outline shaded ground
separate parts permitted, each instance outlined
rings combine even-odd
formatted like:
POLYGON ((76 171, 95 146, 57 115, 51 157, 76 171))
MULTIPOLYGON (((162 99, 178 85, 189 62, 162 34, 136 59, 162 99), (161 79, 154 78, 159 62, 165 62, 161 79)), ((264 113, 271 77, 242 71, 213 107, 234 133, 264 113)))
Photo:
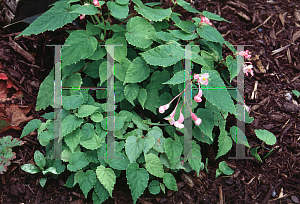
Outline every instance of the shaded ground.
MULTIPOLYGON (((194 172, 188 174, 180 171, 175 175, 178 185, 179 192, 167 190, 166 194, 151 195, 147 189, 141 197, 138 202, 143 204, 158 203, 273 203, 299 203, 300 195, 300 132, 299 109, 300 99, 293 95, 291 99, 287 100, 285 95, 293 90, 300 90, 300 45, 300 3, 295 3, 291 1, 279 1, 251 0, 244 3, 218 0, 220 1, 193 1, 194 6, 201 11, 206 10, 220 15, 231 22, 231 24, 224 22, 213 22, 214 26, 223 34, 225 39, 233 44, 254 46, 245 48, 250 50, 253 57, 252 61, 255 65, 253 77, 245 77, 245 102, 251 109, 250 116, 255 118, 254 122, 246 125, 246 135, 252 148, 261 146, 261 141, 255 135, 254 129, 266 129, 273 133, 277 138, 273 153, 261 163, 256 160, 229 160, 228 156, 235 157, 234 149, 218 160, 214 160, 217 150, 217 145, 201 145, 203 159, 209 158, 208 167, 209 173, 201 172, 200 177, 196 177, 194 172), (215 179, 215 172, 218 167, 218 162, 225 160, 235 171, 232 176, 225 176, 215 179), (288 46, 274 54, 271 51, 288 46)), ((28 62, 8 45, 9 35, 13 39, 16 35, 11 28, 0 31, 1 71, 12 77, 16 85, 23 90, 25 100, 21 101, 16 99, 15 104, 32 105, 32 110, 26 115, 38 118, 46 111, 35 112, 34 107, 38 91, 38 86, 48 74, 53 66, 53 49, 44 45, 49 44, 62 44, 67 36, 64 29, 75 29, 74 25, 69 25, 55 32, 48 32, 37 36, 23 37, 15 40, 21 47, 35 57, 35 64, 28 62), (22 76, 26 77, 20 84, 22 76)), ((0 203, 91 203, 91 194, 88 200, 84 199, 78 186, 70 190, 62 186, 68 177, 67 173, 60 175, 58 179, 50 179, 43 190, 37 182, 41 175, 29 175, 20 169, 21 165, 33 162, 33 154, 35 150, 43 151, 35 135, 23 137, 26 142, 23 146, 14 148, 18 156, 9 167, 7 173, 0 176, 0 203)), ((117 180, 112 197, 104 203, 132 203, 130 191, 126 183, 125 176, 121 175, 117 180)), ((10 130, 0 134, 0 136, 11 135, 16 138, 20 137, 21 132, 16 130, 10 130)), ((232 117, 228 117, 227 129, 236 124, 232 117)), ((183 17, 187 19, 191 18, 182 11, 183 17)), ((261 156, 266 155, 269 150, 265 149, 261 156)), ((20 123, 21 130, 26 123, 20 123)), ((245 156, 251 156, 248 150, 245 156)), ((229 52, 224 49, 224 54, 229 52)))

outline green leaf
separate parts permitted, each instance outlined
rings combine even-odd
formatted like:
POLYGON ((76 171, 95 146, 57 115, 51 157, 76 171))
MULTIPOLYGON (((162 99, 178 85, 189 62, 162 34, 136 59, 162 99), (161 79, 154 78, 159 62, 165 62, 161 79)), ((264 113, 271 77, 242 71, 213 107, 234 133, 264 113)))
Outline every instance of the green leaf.
POLYGON ((78 118, 74 115, 70 115, 68 116, 63 120, 61 125, 62 129, 62 137, 66 136, 68 134, 74 130, 78 127, 83 123, 83 118, 78 118))
POLYGON ((188 33, 182 30, 168 30, 173 36, 179 39, 184 40, 193 40, 197 38, 199 36, 195 33, 188 33))
POLYGON ((39 91, 36 104, 36 111, 47 108, 49 105, 53 107, 54 107, 54 88, 53 84, 54 78, 54 69, 52 69, 48 76, 45 79, 42 83, 39 89, 39 91))
POLYGON ((166 86, 162 83, 165 82, 170 79, 170 73, 166 70, 165 70, 161 72, 159 71, 154 71, 151 76, 151 85, 155 86, 157 89, 158 90, 159 90, 165 87, 166 86))
POLYGON ((139 17, 134 17, 129 20, 126 26, 127 31, 125 35, 126 39, 128 42, 130 44, 140 48, 146 48, 150 46, 153 42, 153 38, 156 36, 156 32, 154 28, 149 21, 148 22, 145 18, 139 17))
POLYGON ((58 172, 57 172, 55 167, 50 167, 46 169, 47 170, 42 171, 43 175, 48 174, 46 173, 56 174, 57 176, 58 172))
POLYGON ((93 198, 94 203, 100 204, 102 203, 109 198, 109 194, 108 192, 105 188, 99 181, 100 180, 96 179, 95 184, 95 186, 92 198, 93 198))
POLYGON ((125 3, 125 5, 129 3, 129 0, 116 0, 115 2, 119 4, 124 5, 125 3))
POLYGON ((121 157, 124 159, 104 159, 104 160, 111 168, 119 170, 126 170, 126 169, 130 163, 130 162, 125 154, 121 153, 116 151, 115 153, 115 157, 121 157))
POLYGON ((89 4, 87 5, 82 5, 78 7, 72 11, 71 12, 71 13, 75 13, 89 15, 94 15, 98 13, 98 8, 96 6, 89 4))
MULTIPOLYGON (((82 83, 83 83, 82 80, 80 73, 75 73, 70 76, 66 78, 62 81, 62 86, 65 87, 71 88, 75 88, 79 89, 80 88, 82 83)), ((75 92, 79 90, 63 90, 63 97, 65 97, 65 93, 67 95, 71 95, 75 93, 75 92)))
POLYGON ((234 114, 236 113, 236 109, 234 105, 233 101, 230 95, 226 89, 226 87, 218 72, 215 70, 208 70, 202 69, 202 73, 209 73, 209 80, 208 85, 201 85, 204 97, 211 103, 216 106, 222 110, 227 111, 234 114), (206 89, 206 87, 208 88, 210 89, 206 89))
POLYGON ((106 60, 102 62, 99 67, 99 73, 100 81, 99 86, 101 86, 107 79, 107 62, 106 60))
POLYGON ((21 135, 20 139, 25 136, 29 134, 39 127, 41 125, 41 121, 37 119, 32 119, 34 120, 29 121, 25 127, 24 128, 21 135))
POLYGON ((89 164, 89 162, 86 157, 85 153, 81 152, 75 152, 70 155, 69 165, 68 163, 67 168, 70 171, 74 172, 79 170, 83 168, 89 164))
POLYGON ((225 43, 225 41, 223 37, 216 29, 209 25, 205 25, 198 28, 197 27, 197 32, 199 35, 201 37, 208 41, 216 42, 225 43))
POLYGON ((183 148, 180 142, 176 141, 175 142, 172 138, 168 138, 164 141, 164 145, 165 151, 172 166, 171 168, 173 169, 175 164, 179 161, 180 161, 179 156, 180 158, 183 148))
POLYGON ((216 158, 216 159, 226 154, 232 147, 232 140, 228 135, 227 137, 227 132, 225 130, 221 130, 218 141, 218 145, 219 147, 218 152, 216 158))
POLYGON ((129 10, 128 4, 123 5, 119 4, 118 4, 114 2, 108 1, 110 2, 107 2, 108 9, 110 10, 112 16, 116 17, 114 18, 122 19, 127 17, 129 10))
POLYGON ((101 113, 97 112, 93 113, 91 116, 91 120, 93 120, 95 122, 102 122, 103 119, 103 115, 101 113))
POLYGON ((226 175, 232 175, 234 172, 228 165, 225 161, 223 161, 219 163, 219 170, 226 175))
POLYGON ((201 169, 202 170, 203 165, 200 164, 203 164, 200 159, 202 158, 200 150, 196 148, 192 148, 189 154, 188 155, 188 161, 193 170, 195 170, 197 173, 198 178, 199 177, 199 173, 201 169))
POLYGON ((197 116, 202 119, 202 121, 200 125, 198 126, 205 135, 207 135, 212 141, 212 133, 214 126, 214 116, 212 112, 206 109, 200 108, 197 111, 197 116))
POLYGON ((90 105, 81 105, 78 109, 78 113, 75 113, 76 116, 80 118, 86 117, 91 115, 92 114, 97 110, 100 108, 98 107, 97 107, 90 105))
POLYGON ((44 168, 46 164, 46 160, 43 154, 38 150, 36 152, 35 150, 34 156, 34 160, 36 164, 40 169, 44 170, 44 168))
MULTIPOLYGON (((92 23, 88 21, 87 20, 86 31, 92 35, 96 35, 100 34, 102 30, 98 27, 92 23)), ((98 48, 102 48, 98 45, 97 49, 95 52, 99 49, 98 48)))
POLYGON ((166 82, 162 83, 163 84, 172 84, 172 85, 184 83, 185 81, 185 70, 181 70, 183 71, 176 72, 172 78, 166 82))
POLYGON ((138 138, 135 136, 131 136, 126 139, 125 148, 126 154, 131 163, 135 162, 138 157, 139 157, 142 152, 144 148, 144 140, 142 138, 138 138))
POLYGON ((177 4, 184 8, 186 10, 192 13, 200 13, 201 15, 201 12, 200 12, 191 6, 190 3, 185 2, 187 1, 181 0, 177 0, 177 2, 176 0, 177 4))
POLYGON ((149 185, 148 188, 149 192, 154 195, 158 194, 160 191, 159 181, 157 180, 152 180, 149 185))
POLYGON ((106 141, 101 141, 106 138, 101 138, 94 132, 93 136, 89 139, 83 140, 80 141, 80 145, 87 149, 92 150, 99 149, 97 148, 101 147, 102 143, 106 141))
POLYGON ((134 8, 137 12, 150 21, 163 21, 161 20, 166 19, 168 20, 172 12, 171 8, 165 9, 154 9, 146 6, 141 2, 143 1, 137 0, 131 0, 139 7, 134 6, 134 8))
POLYGON ((73 153, 75 149, 78 145, 80 141, 81 136, 82 138, 82 133, 80 128, 78 128, 74 131, 73 131, 65 136, 64 139, 64 140, 69 148, 70 148, 70 149, 73 153))
POLYGON ((63 100, 63 104, 62 104, 64 109, 68 110, 72 109, 76 109, 81 105, 83 104, 84 99, 82 94, 80 93, 79 95, 65 96, 67 97, 63 100))
POLYGON ((42 177, 39 181, 39 182, 42 187, 46 187, 45 186, 47 179, 45 176, 43 179, 42 177))
POLYGON ((153 147, 155 143, 155 138, 152 136, 146 136, 148 137, 144 137, 144 148, 143 150, 144 154, 147 154, 150 149, 153 148, 153 147))
POLYGON ((146 89, 142 89, 144 88, 140 89, 137 97, 139 102, 140 102, 141 105, 144 110, 144 106, 147 99, 147 93, 146 89))
POLYGON ((21 166, 21 168, 22 170, 32 174, 35 174, 41 171, 34 165, 32 164, 25 164, 21 166))
POLYGON ((123 59, 118 62, 120 63, 115 64, 115 71, 114 69, 115 73, 114 74, 116 78, 120 80, 120 81, 124 81, 126 74, 124 74, 128 69, 131 64, 131 61, 129 59, 125 58, 123 58, 123 59))
POLYGON ((134 124, 136 124, 139 129, 144 130, 148 130, 149 128, 149 126, 148 125, 144 123, 142 119, 138 117, 133 117, 132 120, 134 124))
POLYGON ((204 16, 212 20, 221 21, 223 21, 230 22, 225 19, 221 17, 220 16, 207 11, 204 11, 202 12, 203 16, 204 16))
POLYGON ((84 140, 90 139, 93 136, 94 132, 94 125, 90 123, 87 123, 83 125, 81 129, 82 134, 81 139, 84 140))
POLYGON ((116 83, 115 81, 115 103, 117 103, 121 101, 125 98, 124 91, 124 87, 122 82, 121 81, 117 81, 116 83))
POLYGON ((300 95, 300 92, 296 90, 292 90, 292 93, 297 96, 298 99, 300 95))
POLYGON ((75 63, 82 59, 85 59, 93 55, 97 47, 98 42, 96 38, 90 35, 87 31, 83 30, 77 30, 72 32, 65 42, 65 45, 71 45, 69 46, 64 46, 61 50, 62 63, 62 67, 75 63))
POLYGON ((143 168, 139 168, 139 164, 137 163, 132 163, 130 164, 129 164, 126 170, 127 185, 128 183, 130 190, 131 188, 131 193, 133 201, 134 204, 135 204, 138 198, 142 195, 148 184, 149 177, 149 173, 143 168))
POLYGON ((187 33, 191 34, 196 30, 197 26, 191 21, 184 21, 180 20, 179 22, 175 22, 175 24, 173 24, 187 33))
MULTIPOLYGON (((127 54, 127 43, 125 38, 123 37, 114 37, 107 40, 106 40, 105 44, 108 45, 122 45, 120 46, 114 46, 114 59, 119 62, 123 59, 126 58, 127 54)), ((107 46, 105 46, 105 47, 107 51, 107 46)))
POLYGON ((159 152, 161 153, 165 152, 164 144, 165 140, 164 136, 163 138, 163 133, 161 129, 158 126, 154 126, 151 131, 147 133, 148 138, 149 136, 153 136, 155 139, 155 145, 154 143, 153 149, 154 149, 159 152), (159 139, 159 143, 158 141, 159 139))
POLYGON ((258 138, 263 141, 267 144, 270 145, 274 145, 276 142, 276 138, 274 134, 266 130, 258 129, 259 130, 255 130, 255 133, 258 138))
POLYGON ((226 57, 226 61, 228 69, 230 73, 230 82, 231 82, 233 78, 237 76, 237 61, 236 59, 232 59, 234 58, 230 55, 226 57))
POLYGON ((116 176, 114 172, 111 168, 105 168, 105 167, 101 165, 97 167, 96 172, 97 177, 102 185, 105 187, 111 197, 112 197, 112 193, 114 186, 116 182, 116 176))
POLYGON ((92 170, 87 170, 86 172, 81 174, 78 179, 78 181, 80 188, 85 196, 86 199, 88 194, 88 193, 94 186, 96 179, 96 175, 94 171, 92 170))
POLYGON ((251 148, 250 151, 251 155, 253 155, 255 159, 256 159, 261 162, 263 162, 261 158, 258 154, 257 151, 259 147, 255 147, 257 148, 251 148))
POLYGON ((74 6, 73 5, 71 10, 70 5, 65 1, 60 1, 60 3, 54 6, 39 17, 34 21, 19 35, 16 37, 23 36, 29 36, 32 34, 36 34, 42 33, 49 30, 49 31, 53 31, 59 28, 60 28, 76 19, 76 18, 81 15, 77 13, 70 13, 80 5, 74 6))
POLYGON ((151 111, 155 114, 157 113, 157 110, 154 105, 155 105, 158 97, 158 90, 154 85, 150 84, 149 85, 148 84, 146 88, 147 94, 148 96, 152 96, 151 97, 147 97, 145 104, 145 108, 151 111))
POLYGON ((172 34, 167 32, 160 31, 156 33, 158 38, 162 40, 162 41, 169 42, 171 40, 178 41, 177 37, 175 38, 172 34))
POLYGON ((176 191, 178 191, 177 186, 176 180, 172 174, 170 173, 165 173, 163 177, 163 182, 166 186, 168 188, 171 190, 176 191))
POLYGON ((56 170, 57 174, 60 174, 65 171, 66 167, 63 163, 62 165, 62 161, 59 159, 55 159, 51 165, 52 168, 53 166, 56 170))
MULTIPOLYGON (((124 118, 116 116, 114 119, 115 124, 114 127, 110 127, 109 130, 112 131, 120 130, 124 125, 124 118)), ((107 116, 101 123, 102 128, 105 130, 107 130, 107 116)))
POLYGON ((131 63, 128 69, 127 68, 125 79, 123 84, 128 83, 136 83, 141 82, 145 80, 149 77, 150 73, 150 68, 142 57, 136 57, 131 63))
POLYGON ((151 153, 147 154, 145 156, 146 165, 145 166, 148 172, 153 175, 158 177, 163 178, 164 174, 164 171, 163 166, 159 158, 155 154, 151 153))
MULTIPOLYGON (((88 58, 88 59, 93 60, 99 60, 103 59, 103 58, 107 53, 104 46, 101 46, 98 44, 96 49, 94 53, 89 57, 88 58)), ((98 72, 96 75, 92 75, 89 73, 93 70, 90 71, 90 67, 94 62, 95 64, 95 61, 91 63, 84 71, 87 75, 94 78, 100 74, 98 72)), ((98 70, 99 64, 96 70, 95 68, 96 73, 98 70)), ((91 33, 92 32, 87 30, 87 32, 91 33)), ((101 60, 100 62, 102 62, 101 60)))
POLYGON ((248 141, 245 135, 240 128, 235 127, 237 126, 232 126, 230 129, 230 133, 233 141, 234 141, 238 144, 242 144, 250 148, 248 141), (243 135, 242 137, 240 136, 239 137, 236 135, 243 135), (239 132, 239 134, 236 133, 239 132))
POLYGON ((156 47, 152 49, 142 53, 140 53, 145 60, 148 64, 166 67, 170 66, 176 63, 184 58, 184 49, 179 46, 177 46, 172 43, 173 44, 161 45, 156 47))
POLYGON ((134 102, 133 101, 137 98, 139 91, 139 86, 136 84, 128 84, 125 86, 124 93, 124 94, 127 100, 134 106, 134 102))

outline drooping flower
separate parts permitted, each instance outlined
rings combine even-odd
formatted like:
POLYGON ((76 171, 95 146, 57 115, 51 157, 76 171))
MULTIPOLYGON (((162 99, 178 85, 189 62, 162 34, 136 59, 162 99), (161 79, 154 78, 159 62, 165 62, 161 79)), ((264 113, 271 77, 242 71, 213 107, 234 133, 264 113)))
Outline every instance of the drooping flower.
POLYGON ((194 76, 194 80, 198 79, 196 80, 198 80, 199 78, 199 74, 195 74, 194 76))
POLYGON ((253 75, 253 69, 252 71, 253 66, 251 62, 248 62, 249 63, 251 64, 249 65, 246 64, 247 62, 244 64, 244 66, 243 70, 247 77, 248 75, 248 71, 253 77, 254 73, 253 75))
POLYGON ((208 18, 204 16, 201 16, 201 22, 199 23, 202 23, 212 25, 212 24, 208 18))
POLYGON ((181 111, 181 108, 180 111, 180 116, 178 120, 174 122, 174 126, 180 129, 181 129, 185 126, 181 123, 184 121, 184 117, 181 111))
POLYGON ((171 126, 172 125, 173 125, 175 121, 174 118, 177 106, 176 106, 172 113, 171 112, 170 116, 165 118, 165 120, 168 120, 171 126))
POLYGON ((83 20, 85 18, 85 14, 81 14, 80 19, 81 20, 83 20))
POLYGON ((169 107, 169 104, 165 104, 167 105, 163 105, 159 107, 159 113, 161 113, 161 114, 165 112, 165 109, 166 111, 169 107))
POLYGON ((192 119, 195 121, 195 125, 197 125, 197 126, 201 124, 202 120, 195 115, 195 114, 191 112, 192 119))
POLYGON ((100 6, 99 1, 97 0, 93 0, 93 4, 96 6, 100 6))
POLYGON ((195 95, 194 100, 199 103, 200 102, 202 101, 202 97, 201 99, 202 95, 202 91, 199 86, 199 91, 197 95, 195 95))
POLYGON ((207 85, 208 83, 208 81, 209 73, 205 73, 201 75, 200 75, 198 80, 198 84, 199 82, 203 85, 207 85))

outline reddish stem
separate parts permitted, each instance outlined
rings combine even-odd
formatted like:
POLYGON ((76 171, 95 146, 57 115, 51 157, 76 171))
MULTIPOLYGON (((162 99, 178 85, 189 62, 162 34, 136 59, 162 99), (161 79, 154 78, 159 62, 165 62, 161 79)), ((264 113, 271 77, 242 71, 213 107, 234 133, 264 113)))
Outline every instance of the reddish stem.
POLYGON ((133 16, 138 12, 136 11, 133 13, 125 19, 120 23, 118 24, 121 25, 122 24, 127 20, 133 16))

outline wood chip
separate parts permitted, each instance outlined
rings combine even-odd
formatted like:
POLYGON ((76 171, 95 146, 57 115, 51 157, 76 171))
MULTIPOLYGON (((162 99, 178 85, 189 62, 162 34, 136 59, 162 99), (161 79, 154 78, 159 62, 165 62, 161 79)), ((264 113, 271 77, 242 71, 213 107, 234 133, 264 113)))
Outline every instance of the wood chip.
POLYGON ((296 31, 293 35, 292 40, 293 44, 300 36, 300 30, 296 31))
POLYGON ((284 26, 285 22, 285 18, 283 14, 281 12, 279 15, 279 18, 281 22, 282 26, 284 26))
POLYGON ((18 53, 22 56, 27 60, 33 64, 35 63, 35 59, 31 54, 26 51, 15 42, 10 38, 12 37, 9 37, 9 40, 8 45, 14 49, 14 51, 18 53))
POLYGON ((290 51, 288 47, 287 52, 287 57, 290 64, 292 64, 292 61, 290 51))
POLYGON ((252 19, 246 15, 246 14, 241 11, 236 11, 237 14, 246 20, 249 21, 252 19))
POLYGON ((195 187, 194 186, 194 184, 192 180, 189 176, 184 173, 183 172, 180 176, 183 181, 191 188, 195 187))
POLYGON ((300 21, 300 11, 299 10, 295 10, 294 13, 294 14, 296 21, 300 21))

